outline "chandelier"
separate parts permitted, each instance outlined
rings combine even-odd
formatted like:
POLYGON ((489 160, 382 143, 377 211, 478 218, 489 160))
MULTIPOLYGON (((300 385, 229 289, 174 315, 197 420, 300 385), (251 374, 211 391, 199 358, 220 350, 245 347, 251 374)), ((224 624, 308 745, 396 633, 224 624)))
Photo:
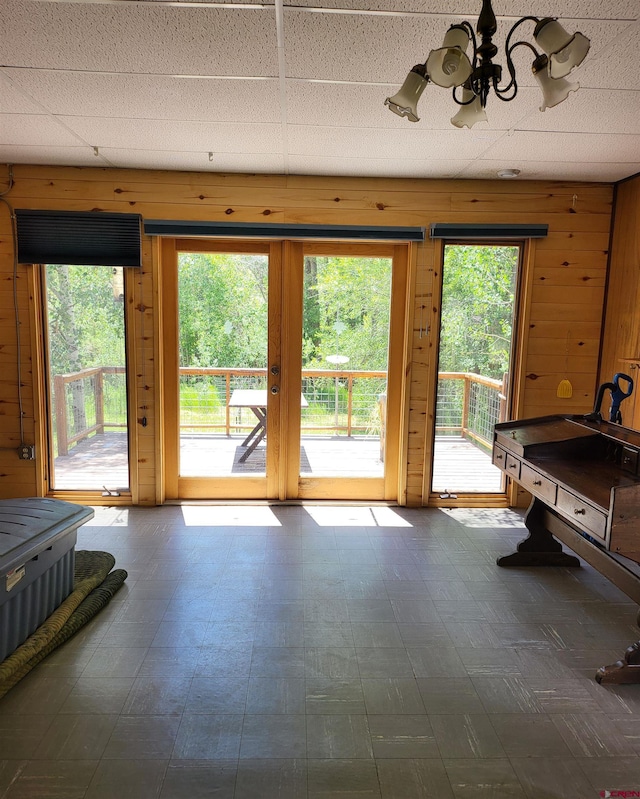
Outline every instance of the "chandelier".
POLYGON ((471 24, 466 21, 451 26, 445 35, 442 47, 431 51, 424 64, 418 64, 412 68, 399 91, 392 97, 386 98, 385 103, 393 112, 413 122, 418 122, 417 103, 429 82, 445 88, 452 88, 454 101, 461 107, 450 122, 455 126, 471 128, 476 122, 487 121, 485 107, 491 90, 503 101, 513 100, 519 92, 512 55, 517 47, 527 47, 534 53, 532 72, 542 91, 543 99, 540 111, 557 105, 579 88, 579 84, 566 81, 566 76, 583 61, 589 51, 590 41, 582 33, 569 34, 555 18, 522 17, 511 28, 505 40, 506 65, 509 76, 508 82, 502 85, 502 65, 492 62, 499 50, 492 40, 497 30, 496 18, 490 0, 483 0, 482 7, 477 23, 477 36, 471 24), (524 22, 535 23, 533 37, 541 52, 528 41, 512 41, 516 31, 524 22), (467 57, 466 50, 471 42, 473 50, 472 58, 467 57))

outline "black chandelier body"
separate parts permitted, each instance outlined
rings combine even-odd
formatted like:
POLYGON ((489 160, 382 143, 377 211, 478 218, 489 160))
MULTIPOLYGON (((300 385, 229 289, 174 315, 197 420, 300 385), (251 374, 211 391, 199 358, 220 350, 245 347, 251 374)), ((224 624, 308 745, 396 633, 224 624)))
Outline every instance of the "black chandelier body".
POLYGON ((466 20, 449 28, 441 48, 431 51, 426 61, 413 67, 399 92, 384 103, 397 114, 417 123, 417 103, 429 82, 453 90, 453 100, 462 108, 450 121, 457 127, 470 127, 477 122, 487 120, 485 109, 491 90, 502 101, 511 101, 517 96, 518 88, 513 52, 517 47, 526 47, 534 53, 532 71, 543 93, 542 111, 558 104, 579 87, 579 83, 571 83, 564 78, 585 59, 590 42, 582 33, 568 34, 555 18, 522 17, 510 29, 505 41, 506 66, 509 77, 508 83, 501 86, 503 67, 494 61, 499 49, 492 40, 497 30, 497 21, 490 0, 483 0, 475 31, 472 25, 466 20), (535 24, 533 37, 541 52, 530 42, 523 40, 513 41, 515 32, 527 21, 535 24), (470 60, 465 52, 470 43, 474 54, 470 60))

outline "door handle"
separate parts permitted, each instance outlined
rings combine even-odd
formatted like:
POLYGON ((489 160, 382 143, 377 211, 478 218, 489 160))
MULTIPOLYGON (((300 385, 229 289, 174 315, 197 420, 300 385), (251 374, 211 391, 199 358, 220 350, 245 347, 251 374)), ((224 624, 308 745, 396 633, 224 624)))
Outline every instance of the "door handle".
POLYGON ((274 376, 278 376, 280 373, 280 369, 278 365, 273 365, 270 369, 271 374, 274 376))

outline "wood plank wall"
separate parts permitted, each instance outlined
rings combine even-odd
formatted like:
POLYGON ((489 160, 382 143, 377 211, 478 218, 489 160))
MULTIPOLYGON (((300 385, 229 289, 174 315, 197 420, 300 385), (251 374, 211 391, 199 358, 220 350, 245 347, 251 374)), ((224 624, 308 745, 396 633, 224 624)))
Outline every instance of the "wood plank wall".
MULTIPOLYGON (((633 396, 621 405, 624 425, 640 429, 640 383, 640 175, 616 186, 615 206, 616 210, 612 239, 612 248, 609 275, 599 383, 610 382, 616 373, 622 372, 630 375, 635 383, 633 396)), ((608 395, 602 408, 608 412, 608 395)))
MULTIPOLYGON (((522 380, 518 382, 520 416, 583 412, 592 408, 597 371, 613 192, 612 185, 555 182, 376 179, 170 172, 20 165, 13 167, 14 185, 4 198, 15 208, 136 212, 147 218, 328 224, 426 226, 433 222, 549 224, 549 237, 531 244, 523 318, 526 322, 520 350, 524 355, 522 380), (567 376, 575 388, 571 399, 556 398, 557 383, 567 376)), ((129 299, 136 343, 134 400, 136 424, 136 492, 132 501, 150 505, 162 501, 159 354, 162 321, 159 317, 157 247, 147 239, 144 248, 144 269, 129 299), (138 422, 146 415, 146 428, 138 422)), ((407 505, 427 504, 434 404, 441 245, 430 240, 418 248, 409 397, 406 496, 407 505)), ((29 496, 41 492, 42 452, 35 463, 17 459, 20 430, 17 388, 17 351, 13 291, 13 247, 9 213, 0 207, 0 324, 2 328, 0 359, 0 497, 29 496)), ((20 353, 25 440, 31 442, 41 421, 33 367, 39 363, 39 334, 33 300, 38 271, 22 265, 17 268, 17 300, 21 334, 20 353)), ((0 167, 0 191, 8 187, 8 168, 0 167)))

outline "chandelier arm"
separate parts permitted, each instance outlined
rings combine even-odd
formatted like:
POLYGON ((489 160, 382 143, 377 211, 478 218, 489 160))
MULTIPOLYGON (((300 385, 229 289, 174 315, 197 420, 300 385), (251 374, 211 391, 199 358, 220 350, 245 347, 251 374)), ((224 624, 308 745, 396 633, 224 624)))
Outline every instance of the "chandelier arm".
POLYGON ((520 19, 512 26, 507 35, 505 41, 505 51, 508 53, 510 49, 509 43, 512 36, 518 27, 522 24, 527 21, 531 21, 538 24, 539 20, 537 17, 529 16, 525 16, 520 19))
MULTIPOLYGON (((456 94, 456 89, 460 87, 454 87, 452 92, 452 96, 454 101, 457 105, 464 106, 469 105, 474 102, 476 98, 475 94, 467 101, 462 101, 457 99, 456 94)), ((473 90, 468 80, 462 87, 462 88, 470 89, 472 92, 473 90)))
POLYGON ((494 84, 494 89, 499 98, 505 100, 512 100, 516 95, 518 90, 516 77, 515 66, 513 63, 512 54, 516 47, 521 46, 528 47, 533 53, 536 59, 540 55, 533 45, 526 41, 522 40, 513 44, 506 50, 507 68, 511 77, 510 82, 505 86, 500 88, 494 84), (509 91, 513 87, 514 93, 508 97, 501 96, 509 91))

